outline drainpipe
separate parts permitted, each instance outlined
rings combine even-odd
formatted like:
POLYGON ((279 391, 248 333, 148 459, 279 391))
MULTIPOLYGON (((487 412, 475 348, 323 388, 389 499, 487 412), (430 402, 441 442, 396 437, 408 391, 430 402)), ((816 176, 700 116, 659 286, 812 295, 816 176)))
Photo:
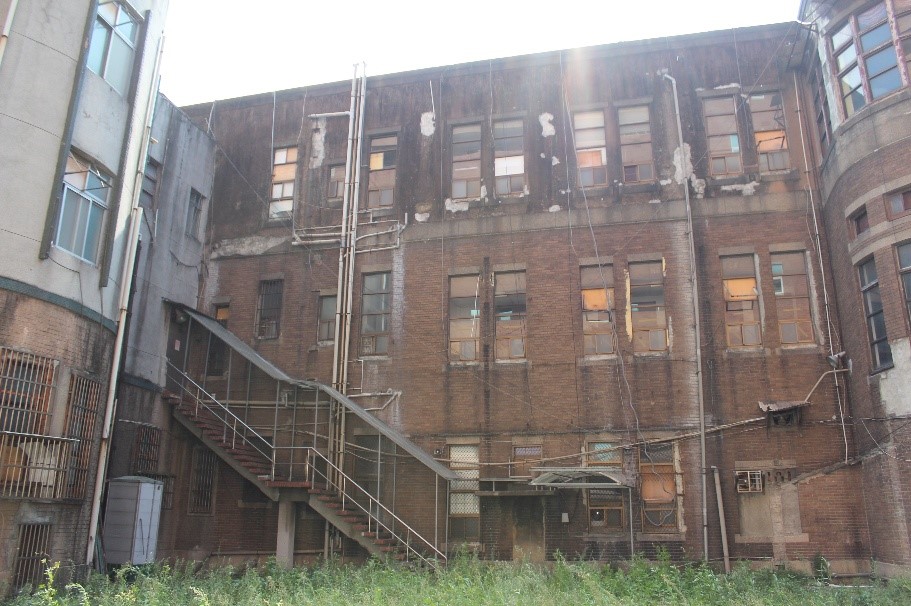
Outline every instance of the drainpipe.
MULTIPOLYGON (((702 503, 703 551, 704 560, 708 562, 708 532, 706 442, 705 411, 703 388, 701 342, 701 326, 699 308, 699 297, 691 204, 688 177, 683 184, 685 198, 688 238, 688 244, 691 266, 691 277, 695 335, 696 372, 698 387, 697 397, 698 401, 702 503)), ((682 165, 684 155, 684 143, 676 79, 668 74, 666 70, 662 70, 661 75, 672 83, 678 140, 682 165)))
POLYGON ((718 511, 723 553, 725 572, 730 573, 731 569, 727 536, 725 513, 721 489, 719 469, 715 466, 712 466, 718 511))
POLYGON ((0 65, 2 65, 3 58, 9 37, 14 16, 17 9, 18 0, 12 0, 10 6, 8 7, 8 11, 5 22, 3 26, 2 33, 0 33, 0 65))
POLYGON ((145 164, 147 157, 158 88, 159 73, 163 49, 163 38, 160 37, 151 81, 141 145, 142 152, 137 161, 137 173, 134 179, 126 252, 121 274, 117 328, 108 387, 95 482, 93 491, 86 558, 86 565, 91 566, 94 559, 96 537, 102 497, 107 468, 113 419, 117 401, 116 395, 127 322, 134 267, 138 249, 143 210, 138 204, 145 164))

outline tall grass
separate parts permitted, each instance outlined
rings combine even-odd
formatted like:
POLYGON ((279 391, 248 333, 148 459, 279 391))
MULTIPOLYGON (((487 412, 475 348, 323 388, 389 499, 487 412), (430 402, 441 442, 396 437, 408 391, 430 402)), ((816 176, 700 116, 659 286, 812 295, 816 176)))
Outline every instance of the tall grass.
POLYGON ((776 571, 752 572, 744 566, 729 575, 718 575, 702 565, 675 566, 666 561, 655 563, 636 561, 626 571, 585 563, 557 562, 549 568, 530 564, 479 562, 469 558, 458 558, 440 572, 409 571, 374 561, 359 567, 329 562, 310 568, 283 569, 272 564, 259 570, 239 571, 225 568, 194 575, 191 566, 124 568, 112 579, 97 575, 84 584, 57 589, 51 582, 30 595, 20 595, 6 602, 11 605, 183 606, 376 605, 457 606, 492 605, 550 606, 618 605, 629 606, 685 605, 806 606, 892 606, 911 605, 911 581, 894 581, 886 585, 854 588, 834 587, 818 583, 814 579, 776 571))

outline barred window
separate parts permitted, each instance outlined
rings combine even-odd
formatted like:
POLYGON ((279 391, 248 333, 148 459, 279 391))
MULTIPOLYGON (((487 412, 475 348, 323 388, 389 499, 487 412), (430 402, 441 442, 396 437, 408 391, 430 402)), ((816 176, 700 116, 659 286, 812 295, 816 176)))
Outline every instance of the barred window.
POLYGON ((76 499, 84 498, 90 473, 92 448, 94 443, 94 435, 102 393, 102 383, 77 375, 72 375, 70 380, 67 406, 66 437, 75 440, 72 447, 67 475, 67 498, 76 499))
POLYGON ((131 454, 131 469, 133 474, 142 475, 157 472, 158 466, 162 432, 160 428, 148 425, 140 425, 136 427, 131 454))
POLYGON ((642 507, 642 532, 674 532, 677 528, 677 516, 678 502, 676 474, 674 460, 675 444, 654 444, 641 446, 639 451, 640 495, 642 507))
POLYGON ((189 503, 188 511, 192 514, 212 514, 214 506, 214 492, 217 469, 217 459, 215 453, 203 446, 196 446, 192 452, 192 466, 190 480, 189 503))
POLYGON ((27 434, 43 435, 46 429, 49 412, 49 403, 54 386, 58 362, 52 359, 14 350, 0 346, 0 431, 27 434))
POLYGON ((49 540, 51 528, 51 524, 24 524, 19 526, 19 536, 14 566, 14 588, 19 589, 29 586, 36 588, 45 581, 45 571, 50 557, 48 553, 49 547, 49 540))
POLYGON ((280 325, 282 306, 283 280, 265 280, 260 282, 259 304, 256 336, 261 339, 276 339, 280 334, 280 325))
POLYGON ((479 488, 479 449, 477 445, 450 445, 449 450, 450 466, 461 479, 450 482, 450 525, 449 536, 452 541, 461 542, 478 542, 480 534, 480 500, 476 492, 479 488))

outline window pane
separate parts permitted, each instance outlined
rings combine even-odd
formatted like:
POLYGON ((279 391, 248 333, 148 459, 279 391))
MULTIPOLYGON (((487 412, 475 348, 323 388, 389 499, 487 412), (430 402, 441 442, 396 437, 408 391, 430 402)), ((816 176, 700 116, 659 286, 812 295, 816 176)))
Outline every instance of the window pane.
POLYGON ((110 29, 102 22, 96 21, 94 27, 91 41, 87 57, 87 67, 98 75, 103 76, 105 58, 111 33, 110 29))
POLYGON ((887 15, 885 4, 881 2, 858 15, 858 25, 861 31, 866 30, 880 22, 885 20, 887 15))
POLYGON ((604 115, 603 111, 593 111, 589 112, 579 112, 574 115, 574 129, 599 128, 603 128, 604 124, 604 115))
POLYGON ((81 256, 86 259, 94 263, 97 259, 103 216, 103 209, 95 204, 89 205, 89 210, 87 222, 84 248, 81 256))
MULTIPOLYGON (((901 79, 897 67, 893 67, 892 69, 875 77, 870 80, 870 85, 873 99, 877 99, 896 90, 901 87, 901 79)), ((890 48, 886 51, 893 55, 892 49, 890 48)))
POLYGON ((835 49, 839 48, 845 44, 852 41, 852 32, 850 22, 832 35, 832 42, 835 49))
POLYGON ((121 38, 114 36, 111 40, 107 66, 105 75, 105 79, 121 94, 126 94, 128 90, 133 58, 133 49, 125 42, 121 38))
POLYGON ((911 243, 907 243, 909 244, 904 244, 898 247, 899 264, 902 269, 911 268, 911 243))
POLYGON ((649 120, 649 111, 647 106, 637 106, 635 107, 626 107, 618 109, 618 116, 620 126, 638 123, 647 123, 649 120))
POLYGON ((575 132, 575 144, 578 149, 583 149, 595 147, 600 147, 605 145, 605 134, 603 129, 589 129, 587 130, 580 130, 575 132))
POLYGON ((601 267, 596 266, 592 267, 585 267, 581 268, 581 286, 583 289, 588 288, 613 288, 613 268, 609 264, 601 267))
POLYGON ((860 37, 861 45, 863 51, 869 51, 886 42, 891 40, 891 34, 888 23, 883 23, 883 24, 864 34, 860 37))
POLYGON ((856 61, 857 54, 853 45, 850 45, 843 51, 836 56, 836 62, 840 72, 856 61))

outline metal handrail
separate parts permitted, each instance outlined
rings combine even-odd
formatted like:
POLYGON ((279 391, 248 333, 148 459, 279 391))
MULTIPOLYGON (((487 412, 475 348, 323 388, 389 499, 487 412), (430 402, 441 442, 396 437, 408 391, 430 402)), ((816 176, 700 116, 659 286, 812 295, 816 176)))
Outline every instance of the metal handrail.
POLYGON ((328 473, 324 474, 320 473, 312 463, 308 465, 310 483, 315 486, 316 474, 320 475, 325 481, 327 487, 331 487, 339 493, 343 500, 342 505, 344 509, 346 498, 368 516, 368 531, 370 521, 380 527, 406 548, 406 554, 412 553, 429 565, 436 567, 436 560, 446 562, 446 555, 437 548, 367 491, 335 465, 324 455, 312 447, 302 447, 307 451, 308 461, 312 455, 322 460, 341 478, 342 486, 330 479, 328 473), (355 488, 363 495, 367 497, 369 503, 376 506, 377 511, 376 515, 348 495, 346 489, 347 485, 355 488), (407 531, 407 537, 403 537, 392 527, 382 521, 378 515, 380 511, 385 513, 407 531), (417 539, 436 556, 432 558, 424 555, 411 545, 411 536, 417 539))
MULTIPOLYGON (((181 389, 195 401, 197 408, 201 404, 223 423, 226 432, 229 428, 233 435, 231 443, 232 448, 236 445, 236 439, 239 435, 238 426, 244 431, 241 439, 264 457, 271 462, 271 476, 274 477, 275 469, 275 449, 266 439, 223 404, 185 373, 168 360, 167 364, 193 385, 199 393, 203 394, 219 407, 216 411, 197 395, 195 395, 181 382, 181 389), (250 435, 258 439, 261 444, 269 445, 268 453, 256 444, 250 441, 250 435), (219 412, 223 413, 229 418, 225 419, 219 416, 219 412), (233 426, 229 425, 229 421, 233 422, 233 426)), ((225 443, 227 443, 227 436, 225 435, 225 443)))

